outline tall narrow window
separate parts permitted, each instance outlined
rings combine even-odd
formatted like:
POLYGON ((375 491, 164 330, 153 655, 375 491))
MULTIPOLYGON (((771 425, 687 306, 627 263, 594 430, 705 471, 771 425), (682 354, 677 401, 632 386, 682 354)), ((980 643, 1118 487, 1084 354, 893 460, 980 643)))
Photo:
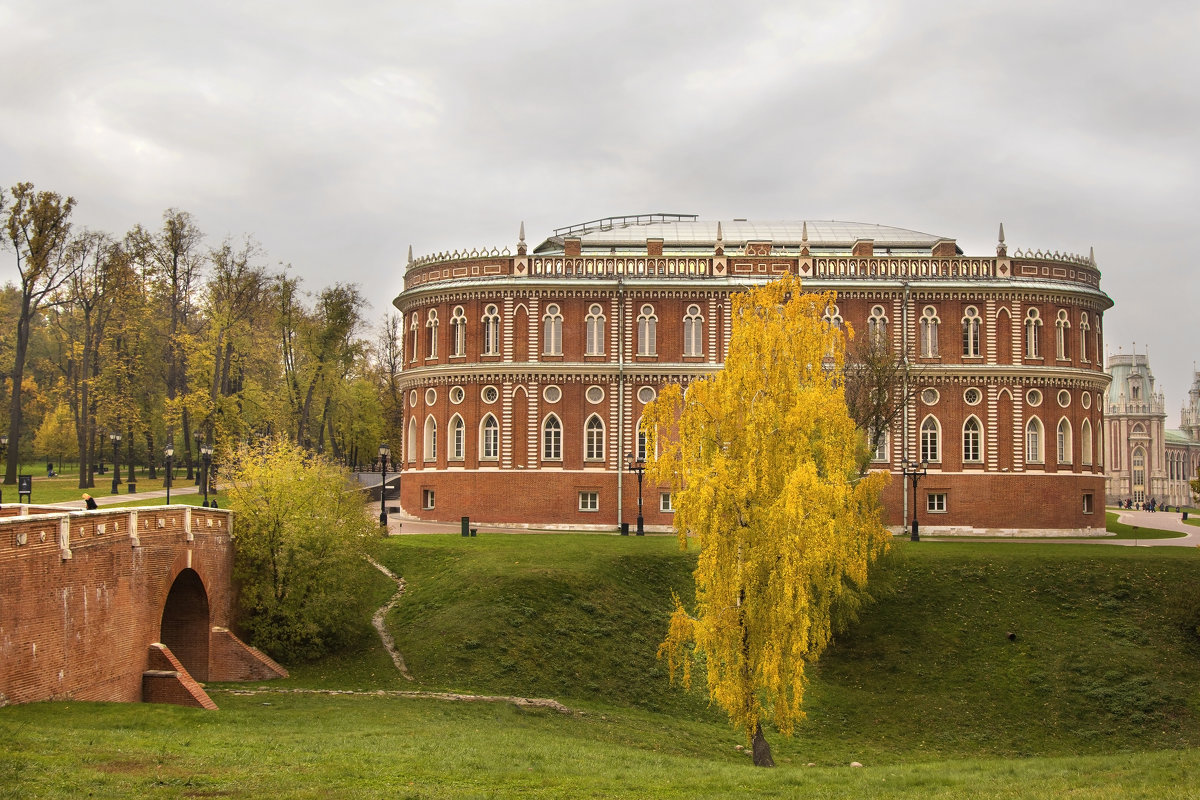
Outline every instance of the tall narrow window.
POLYGON ((639 419, 635 428, 636 432, 636 459, 643 462, 647 461, 647 437, 642 426, 642 420, 639 419))
POLYGON ((1081 464, 1088 466, 1092 465, 1093 461, 1092 448, 1093 450, 1092 429, 1090 420, 1085 419, 1081 425, 1081 464))
POLYGON ((427 359, 436 359, 437 355, 438 314, 436 309, 430 309, 426 325, 428 337, 427 359))
POLYGON ((1145 492, 1146 485, 1145 474, 1145 450, 1139 447, 1134 450, 1132 457, 1132 476, 1133 490, 1138 500, 1143 499, 1145 492))
POLYGON ((1041 421, 1036 417, 1032 417, 1029 421, 1026 426, 1025 458, 1028 463, 1044 463, 1044 458, 1042 448, 1043 437, 1042 434, 1043 431, 1041 421))
POLYGON ((1065 418, 1062 418, 1057 427, 1057 463, 1062 464, 1067 464, 1072 463, 1072 433, 1069 421, 1065 418))
POLYGON ((938 343, 938 335, 939 319, 933 306, 928 306, 923 309, 919 324, 921 351, 921 357, 935 357, 939 356, 938 343))
POLYGON ((488 414, 484 418, 481 425, 480 458, 484 460, 496 460, 499 456, 499 426, 495 416, 488 414))
POLYGON ((600 461, 604 459, 605 445, 605 433, 603 421, 596 415, 592 415, 587 421, 585 428, 585 461, 600 461))
POLYGON ((683 355, 688 356, 703 356, 703 335, 704 321, 699 306, 694 304, 688 306, 683 322, 684 350, 683 355))
POLYGON ((1066 360, 1069 356, 1069 344, 1068 337, 1070 324, 1068 318, 1068 314, 1066 310, 1059 310, 1057 316, 1056 323, 1056 358, 1060 360, 1066 360))
POLYGON ((545 419, 542 431, 542 459, 554 461, 562 459, 562 424, 556 415, 552 414, 545 419))
POLYGON ((417 427, 415 418, 410 417, 407 441, 407 461, 414 462, 416 458, 417 427))
POLYGON ((977 463, 982 462, 982 428, 979 420, 971 415, 963 425, 963 448, 962 457, 964 462, 977 463))
POLYGON ((461 417, 455 413, 450 422, 450 459, 460 461, 464 459, 465 451, 465 436, 464 423, 461 417))
POLYGON ((656 327, 657 319, 653 306, 647 304, 642 306, 637 321, 638 345, 637 354, 641 356, 651 356, 656 355, 656 327))
POLYGON ((1080 345, 1081 363, 1089 363, 1088 350, 1088 341, 1090 329, 1088 315, 1085 311, 1081 316, 1080 325, 1080 345))
POLYGON ((1040 331, 1042 324, 1039 310, 1035 308, 1028 308, 1024 326, 1025 330, 1025 357, 1030 358, 1041 358, 1040 337, 1040 331))
POLYGON ((547 306, 545 315, 543 319, 543 354, 557 356, 562 355, 562 326, 563 318, 558 304, 551 304, 547 306))
POLYGON ((877 347, 887 343, 887 325, 888 321, 883 306, 877 305, 872 307, 870 315, 868 319, 868 333, 871 344, 877 347))
POLYGON ((929 416, 922 423, 920 431, 920 437, 921 459, 930 463, 940 462, 940 427, 935 417, 929 416))
POLYGON ((435 461, 437 456, 437 440, 436 423, 432 415, 426 417, 424 432, 424 447, 423 460, 427 462, 435 461))
POLYGON ((418 336, 419 332, 418 320, 418 316, 415 312, 411 317, 410 331, 411 353, 410 361, 415 362, 418 358, 419 340, 418 336))
POLYGON ((962 321, 962 353, 964 357, 979 357, 981 353, 981 322, 978 311, 974 306, 968 306, 965 311, 962 321))
POLYGON ((466 319, 463 307, 458 306, 453 310, 451 322, 452 344, 452 351, 451 355, 459 357, 465 356, 466 326, 466 319))
POLYGON ((487 305, 482 319, 483 331, 483 355, 500 355, 500 319, 496 305, 487 305))
POLYGON ((585 321, 586 333, 586 355, 604 355, 605 321, 602 306, 598 304, 591 304, 585 321))

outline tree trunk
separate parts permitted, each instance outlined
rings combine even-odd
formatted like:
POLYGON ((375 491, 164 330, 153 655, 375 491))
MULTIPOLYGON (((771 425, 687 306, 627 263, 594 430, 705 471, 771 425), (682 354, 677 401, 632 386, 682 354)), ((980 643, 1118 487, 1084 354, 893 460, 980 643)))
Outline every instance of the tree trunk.
POLYGON ((775 767, 770 747, 763 734, 760 722, 756 727, 754 735, 752 739, 752 746, 753 762, 755 766, 762 767, 775 767))

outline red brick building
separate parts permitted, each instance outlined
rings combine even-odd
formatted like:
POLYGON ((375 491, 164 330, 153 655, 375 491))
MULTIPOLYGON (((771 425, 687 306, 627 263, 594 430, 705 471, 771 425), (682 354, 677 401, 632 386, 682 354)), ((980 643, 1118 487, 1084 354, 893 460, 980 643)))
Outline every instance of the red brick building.
MULTIPOLYGON (((1103 398, 1109 380, 1103 365, 1102 318, 1113 302, 1103 293, 1094 258, 1037 251, 1008 253, 1002 231, 995 255, 965 256, 952 239, 881 225, 827 221, 788 222, 702 221, 692 216, 661 214, 603 219, 558 230, 530 252, 522 234, 515 251, 454 251, 408 261, 403 292, 393 301, 405 324, 405 436, 397 452, 404 509, 423 518, 613 528, 637 515, 637 480, 624 469, 624 455, 638 450, 636 427, 643 408, 667 382, 688 382, 720 370, 729 338, 730 295, 791 271, 808 289, 839 293, 829 317, 886 338, 898 354, 907 353, 921 388, 876 454, 876 467, 897 474, 884 499, 892 526, 912 517, 911 485, 900 476, 904 458, 930 462, 915 499, 923 530, 930 533, 1093 532, 1104 527, 1103 398)), ((646 525, 671 525, 670 498, 664 487, 643 487, 646 525)))

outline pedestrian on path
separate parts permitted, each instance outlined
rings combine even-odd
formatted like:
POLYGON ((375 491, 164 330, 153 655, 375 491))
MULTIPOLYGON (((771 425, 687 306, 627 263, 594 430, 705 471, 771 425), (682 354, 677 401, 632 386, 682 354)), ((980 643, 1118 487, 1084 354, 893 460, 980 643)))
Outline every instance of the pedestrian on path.
POLYGON ((85 506, 87 510, 96 510, 98 507, 96 502, 94 498, 88 493, 84 493, 82 496, 85 502, 85 506))

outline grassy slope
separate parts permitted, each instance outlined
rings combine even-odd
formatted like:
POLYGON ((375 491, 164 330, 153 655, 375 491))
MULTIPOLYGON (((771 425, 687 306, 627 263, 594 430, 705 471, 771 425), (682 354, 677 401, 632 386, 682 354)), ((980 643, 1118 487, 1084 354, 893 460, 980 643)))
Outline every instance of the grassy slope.
MULTIPOLYGON (((1052 755, 1200 745, 1200 645, 1174 612, 1181 590, 1196 593, 1197 554, 1190 550, 1039 544, 900 544, 896 551, 889 591, 815 668, 807 706, 811 717, 792 745, 808 759, 835 763, 864 758, 893 761, 928 755, 939 757, 1052 755)), ((613 703, 713 720, 702 698, 670 688, 653 652, 664 632, 672 587, 685 591, 694 557, 678 552, 673 540, 602 537, 509 537, 463 540, 453 537, 406 537, 390 545, 384 558, 409 581, 409 595, 389 620, 400 648, 423 686, 548 696, 570 701, 613 703)))
POLYGON ((499 706, 385 698, 213 693, 223 710, 218 715, 181 709, 65 703, 0 709, 0 796, 67 796, 86 789, 101 797, 230 795, 471 797, 498 796, 725 797, 748 790, 767 797, 1182 797, 1197 796, 1200 759, 1200 645, 1181 623, 1181 594, 1197 595, 1195 551, 1059 545, 899 543, 888 593, 815 668, 807 702, 810 718, 792 741, 770 736, 781 770, 756 772, 733 746, 741 740, 701 697, 668 687, 653 652, 663 631, 672 587, 685 588, 693 561, 668 539, 585 536, 491 536, 472 540, 445 536, 390 539, 380 557, 409 581, 408 595, 389 620, 418 683, 398 679, 378 644, 366 643, 361 652, 293 668, 293 678, 275 685, 411 689, 453 688, 479 692, 554 696, 585 712, 571 717, 499 706), (851 759, 867 764, 866 770, 846 770, 851 759))

